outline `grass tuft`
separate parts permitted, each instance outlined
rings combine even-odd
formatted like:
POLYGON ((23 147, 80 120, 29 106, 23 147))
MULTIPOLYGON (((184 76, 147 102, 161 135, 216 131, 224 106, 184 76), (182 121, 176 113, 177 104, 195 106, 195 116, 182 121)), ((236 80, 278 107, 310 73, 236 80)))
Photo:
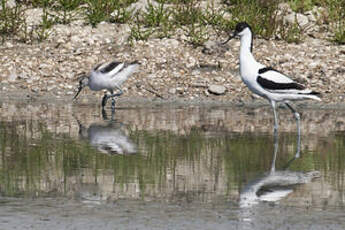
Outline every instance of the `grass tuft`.
POLYGON ((249 23, 257 36, 267 39, 282 39, 288 42, 299 42, 303 37, 303 31, 298 24, 289 25, 284 22, 282 18, 285 12, 280 12, 278 8, 280 2, 288 3, 292 10, 298 13, 309 11, 315 12, 319 7, 324 7, 317 20, 317 25, 328 24, 329 31, 333 34, 332 41, 343 45, 345 41, 345 0, 223 0, 221 6, 215 5, 215 1, 181 0, 149 0, 145 9, 138 10, 130 9, 130 5, 138 0, 32 0, 15 1, 11 7, 8 0, 2 0, 0 6, 0 32, 2 41, 11 38, 18 38, 25 42, 34 40, 43 41, 49 37, 53 25, 57 23, 62 24, 69 24, 75 20, 84 19, 85 23, 96 27, 100 22, 121 23, 128 23, 131 29, 130 40, 145 40, 151 37, 168 38, 182 32, 187 41, 196 46, 201 45, 216 33, 217 37, 221 32, 232 30, 238 21, 245 21, 249 23), (34 28, 28 28, 25 17, 25 13, 28 8, 43 8, 42 23, 34 28))

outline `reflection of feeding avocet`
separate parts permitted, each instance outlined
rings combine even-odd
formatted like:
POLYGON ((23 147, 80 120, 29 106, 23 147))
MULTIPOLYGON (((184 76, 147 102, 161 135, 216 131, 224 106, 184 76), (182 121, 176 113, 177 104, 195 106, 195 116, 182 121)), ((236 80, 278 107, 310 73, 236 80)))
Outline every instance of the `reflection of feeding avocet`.
MULTIPOLYGON (((278 171, 275 170, 275 164, 278 148, 278 137, 276 134, 274 137, 274 146, 273 159, 270 172, 265 173, 264 175, 249 183, 244 187, 240 194, 240 207, 249 207, 259 203, 259 201, 269 201, 273 202, 278 201, 285 197, 293 191, 294 186, 301 184, 305 184, 311 182, 315 178, 320 177, 320 172, 316 171, 307 172, 307 173, 286 170, 278 171)), ((300 154, 300 135, 298 135, 297 146, 297 150, 294 158, 288 162, 286 168, 297 158, 299 158, 300 154)))
POLYGON ((99 123, 93 123, 88 127, 83 126, 77 119, 79 126, 79 133, 81 137, 88 140, 90 144, 98 150, 103 153, 110 154, 131 154, 136 153, 137 149, 136 146, 123 130, 124 126, 122 123, 116 122, 112 120, 99 123))

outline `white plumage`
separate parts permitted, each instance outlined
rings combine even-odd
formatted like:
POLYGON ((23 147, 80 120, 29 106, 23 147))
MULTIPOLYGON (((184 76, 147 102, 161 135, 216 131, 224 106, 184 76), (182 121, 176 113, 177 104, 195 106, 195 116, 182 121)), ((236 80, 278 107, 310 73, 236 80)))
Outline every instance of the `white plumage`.
POLYGON ((295 100, 312 99, 320 101, 322 100, 317 96, 319 93, 312 91, 301 84, 294 81, 282 73, 270 67, 267 67, 256 61, 252 53, 253 35, 251 28, 247 23, 243 22, 237 24, 234 34, 228 39, 225 43, 236 36, 240 36, 241 45, 240 46, 240 74, 243 81, 252 92, 261 96, 269 100, 273 109, 275 121, 274 131, 277 132, 278 124, 275 107, 277 102, 284 102, 289 109, 293 112, 297 122, 298 133, 300 134, 299 122, 300 118, 299 114, 289 103, 290 100, 295 100))

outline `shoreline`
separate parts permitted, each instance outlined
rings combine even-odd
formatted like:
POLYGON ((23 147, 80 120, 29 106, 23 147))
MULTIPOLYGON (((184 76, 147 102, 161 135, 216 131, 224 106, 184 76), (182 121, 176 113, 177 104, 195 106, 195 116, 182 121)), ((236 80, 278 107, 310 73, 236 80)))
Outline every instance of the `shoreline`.
MULTIPOLYGON (((210 98, 201 98, 195 99, 181 98, 171 98, 167 99, 155 98, 145 98, 134 96, 135 97, 122 96, 116 100, 116 105, 122 109, 127 108, 127 109, 144 108, 164 108, 195 107, 233 107, 256 108, 270 106, 269 102, 266 99, 260 98, 244 101, 232 100, 227 101, 223 100, 217 100, 210 98)), ((17 104, 25 102, 31 104, 35 104, 50 103, 58 105, 67 104, 71 104, 76 107, 80 106, 91 105, 95 106, 98 104, 100 107, 101 97, 92 95, 82 95, 77 101, 73 101, 71 96, 65 96, 55 97, 55 96, 46 94, 38 96, 32 93, 26 92, 22 93, 14 92, 0 92, 0 103, 13 103, 17 104)), ((292 103, 300 109, 325 110, 333 109, 338 110, 345 110, 345 102, 335 102, 331 103, 319 102, 311 100, 304 100, 302 101, 292 101, 292 103)), ((110 103, 106 106, 109 107, 110 103)))

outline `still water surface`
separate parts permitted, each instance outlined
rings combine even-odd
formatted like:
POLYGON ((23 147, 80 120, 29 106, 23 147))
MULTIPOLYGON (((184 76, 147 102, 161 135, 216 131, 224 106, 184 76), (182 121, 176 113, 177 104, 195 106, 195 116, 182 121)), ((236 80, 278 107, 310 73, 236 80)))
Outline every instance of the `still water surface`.
POLYGON ((323 110, 302 110, 301 158, 294 159, 297 145, 297 134, 293 116, 285 109, 280 109, 280 122, 279 135, 276 143, 272 135, 273 123, 272 115, 269 107, 254 108, 232 107, 146 108, 119 108, 114 115, 102 113, 97 105, 92 106, 52 105, 15 105, 3 103, 0 108, 0 198, 4 200, 12 198, 66 198, 70 201, 96 205, 112 203, 118 201, 138 201, 143 202, 158 201, 167 204, 215 204, 225 204, 230 207, 254 207, 263 203, 285 207, 296 207, 321 210, 344 209, 345 195, 345 111, 323 110), (270 172, 276 146, 275 172, 270 172))

